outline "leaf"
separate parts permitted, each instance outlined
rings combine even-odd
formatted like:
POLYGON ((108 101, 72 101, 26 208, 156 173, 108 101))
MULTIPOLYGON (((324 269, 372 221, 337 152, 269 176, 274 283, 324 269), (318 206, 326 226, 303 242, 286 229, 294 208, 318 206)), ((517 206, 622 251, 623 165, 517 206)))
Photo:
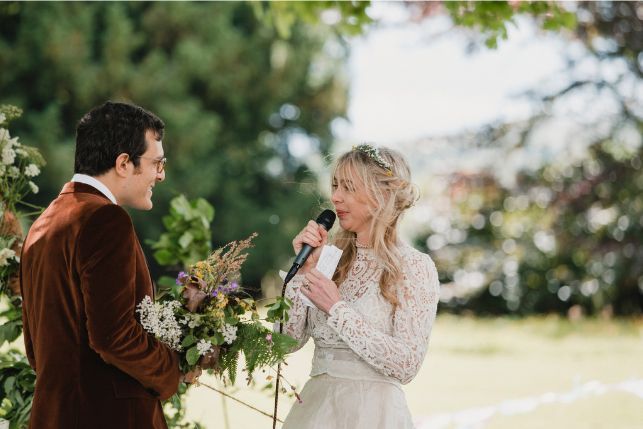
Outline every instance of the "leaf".
POLYGON ((162 222, 164 226, 167 230, 171 230, 173 226, 175 221, 173 217, 169 215, 167 215, 162 217, 162 222))
POLYGON ((171 200, 171 210, 178 214, 182 218, 187 219, 191 219, 190 213, 191 209, 190 204, 184 194, 182 194, 175 198, 171 200))
POLYGON ((224 342, 224 338, 223 334, 217 332, 211 337, 207 339, 214 345, 222 345, 224 342))
POLYGON ((291 301, 286 298, 277 297, 275 303, 269 307, 266 320, 270 322, 288 321, 288 311, 291 307, 291 301))
POLYGON ((4 342, 10 343, 16 340, 21 334, 21 330, 22 322, 13 321, 3 324, 5 325, 0 326, 0 345, 4 344, 4 342))
POLYGON ((159 264, 164 266, 173 264, 177 261, 176 260, 173 254, 169 250, 165 249, 162 249, 154 253, 154 257, 159 264))
POLYGON ((4 390, 6 394, 12 390, 16 380, 15 377, 11 376, 6 379, 4 383, 4 390))
POLYGON ((178 241, 180 246, 185 249, 186 248, 192 243, 194 237, 193 236, 189 231, 187 231, 182 234, 178 241))
POLYGON ((194 346, 187 351, 186 355, 186 359, 189 365, 192 366, 196 365, 200 357, 200 355, 196 346, 194 346))
POLYGON ((233 325, 233 326, 238 324, 239 322, 239 318, 231 316, 224 318, 226 324, 233 325))
POLYGON ((168 287, 172 287, 175 286, 176 282, 177 281, 173 278, 168 276, 163 276, 158 279, 157 284, 160 286, 168 287))
POLYGON ((185 337, 181 344, 183 348, 186 348, 196 343, 197 342, 197 338, 194 335, 190 334, 189 335, 185 337))
POLYGON ((202 213, 206 220, 208 221, 207 226, 212 222, 214 217, 215 211, 214 207, 206 200, 202 198, 198 198, 196 202, 196 206, 200 213, 202 213))

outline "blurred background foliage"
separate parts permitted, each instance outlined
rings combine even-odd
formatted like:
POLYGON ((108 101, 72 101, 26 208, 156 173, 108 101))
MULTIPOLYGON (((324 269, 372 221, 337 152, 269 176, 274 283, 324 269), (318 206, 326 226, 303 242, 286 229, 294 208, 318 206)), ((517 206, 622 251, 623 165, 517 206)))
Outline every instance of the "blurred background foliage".
POLYGON ((640 2, 585 2, 577 4, 577 25, 565 34, 571 42, 580 41, 585 49, 581 51, 569 47, 565 72, 549 87, 535 88, 527 95, 537 107, 529 119, 519 123, 492 124, 473 136, 460 136, 472 145, 492 147, 498 149, 496 161, 480 172, 455 172, 445 190, 449 199, 441 216, 428 220, 426 231, 416 242, 429 250, 438 262, 443 283, 443 308, 458 312, 471 311, 481 314, 504 314, 557 313, 574 317, 584 315, 640 315, 643 309, 643 147, 641 143, 643 107, 640 94, 643 61, 643 8, 640 2), (533 145, 540 140, 558 137, 566 139, 563 151, 553 154, 540 166, 533 145), (517 152, 534 159, 504 182, 498 174, 516 159, 517 152))
POLYGON ((311 172, 291 152, 293 140, 310 144, 323 155, 328 153, 332 140, 329 125, 333 118, 345 114, 347 87, 342 65, 348 52, 342 44, 328 45, 329 28, 306 28, 298 24, 290 26, 291 38, 279 38, 274 26, 257 18, 252 6, 246 3, 12 3, 0 3, 0 92, 3 102, 22 107, 26 113, 14 126, 14 133, 38 146, 50 164, 44 172, 37 204, 46 205, 72 175, 75 125, 84 112, 108 99, 130 100, 158 114, 166 123, 165 149, 169 161, 167 179, 156 194, 153 213, 132 213, 141 238, 157 238, 162 230, 161 215, 168 210, 169 200, 178 193, 207 199, 218 210, 213 225, 215 247, 258 230, 261 236, 244 273, 246 282, 258 286, 265 272, 278 268, 290 252, 290 242, 302 223, 320 209, 311 172))
MULTIPOLYGON (((244 270, 244 282, 258 289, 291 257, 290 240, 307 218, 313 218, 324 204, 314 171, 324 168, 333 147, 332 120, 346 116, 349 89, 346 63, 350 49, 345 36, 360 34, 379 24, 367 15, 369 2, 319 2, 133 3, 0 3, 0 100, 21 107, 25 113, 12 130, 25 142, 39 147, 48 162, 35 203, 46 206, 72 174, 75 123, 85 111, 107 99, 132 101, 160 115, 167 125, 165 148, 169 159, 167 180, 155 195, 155 209, 150 213, 132 213, 142 240, 156 240, 163 231, 162 214, 167 213, 171 199, 182 192, 190 199, 202 197, 215 207, 212 243, 215 247, 258 230, 260 236, 244 270), (317 165, 308 165, 299 154, 306 151, 318 152, 317 165)), ((558 119, 559 106, 583 93, 591 103, 614 102, 614 114, 580 123, 584 131, 570 137, 570 152, 517 173, 509 183, 497 178, 497 165, 480 172, 455 172, 450 179, 442 215, 427 219, 414 241, 433 255, 444 282, 443 309, 484 314, 570 312, 640 314, 643 307, 643 250, 641 244, 641 104, 632 91, 641 81, 641 2, 558 3, 554 2, 465 2, 406 2, 414 22, 440 14, 450 15, 455 28, 470 33, 472 45, 495 47, 520 16, 529 16, 545 31, 555 31, 585 47, 582 55, 570 51, 567 71, 556 85, 533 89, 534 116, 522 123, 489 125, 471 138, 454 136, 460 145, 497 147, 500 159, 518 151, 528 151, 535 135, 558 119), (613 72, 589 76, 581 72, 588 59, 613 72)), ((155 278, 165 273, 145 247, 155 278)))

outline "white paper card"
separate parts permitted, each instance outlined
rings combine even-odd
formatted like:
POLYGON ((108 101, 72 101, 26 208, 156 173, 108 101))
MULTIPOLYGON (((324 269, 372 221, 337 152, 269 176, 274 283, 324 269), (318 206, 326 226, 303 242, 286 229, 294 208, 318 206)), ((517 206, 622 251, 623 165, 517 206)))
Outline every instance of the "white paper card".
POLYGON ((331 245, 325 245, 322 249, 322 251, 316 267, 324 276, 330 279, 332 278, 335 272, 337 266, 340 260, 343 251, 335 246, 331 245))
MULTIPOLYGON (((334 274, 340 259, 343 251, 335 246, 331 245, 325 245, 322 249, 316 268, 318 270, 326 277, 330 279, 334 274)), ((302 302, 307 306, 313 308, 317 308, 300 290, 299 292, 302 302)), ((281 270, 280 269, 279 274, 283 281, 287 273, 281 270)))

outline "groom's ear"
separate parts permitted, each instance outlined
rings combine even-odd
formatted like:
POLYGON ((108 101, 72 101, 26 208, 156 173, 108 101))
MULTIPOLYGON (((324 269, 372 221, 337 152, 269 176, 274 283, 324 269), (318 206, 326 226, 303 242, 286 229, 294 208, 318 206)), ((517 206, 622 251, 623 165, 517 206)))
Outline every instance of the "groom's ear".
POLYGON ((116 172, 117 176, 122 177, 128 177, 129 170, 132 166, 130 164, 130 158, 129 154, 121 153, 116 159, 114 167, 116 172))

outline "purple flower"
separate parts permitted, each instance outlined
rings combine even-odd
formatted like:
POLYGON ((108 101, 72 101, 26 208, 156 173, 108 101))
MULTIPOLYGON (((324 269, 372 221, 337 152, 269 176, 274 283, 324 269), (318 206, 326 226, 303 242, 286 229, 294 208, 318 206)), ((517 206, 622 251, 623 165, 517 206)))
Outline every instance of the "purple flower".
POLYGON ((267 342, 272 343, 272 335, 273 334, 269 333, 265 336, 267 342))
POLYGON ((178 275, 176 280, 176 284, 179 285, 185 284, 184 283, 188 276, 185 272, 181 271, 178 275))
POLYGON ((237 290, 239 287, 238 283, 234 282, 233 281, 230 285, 226 283, 221 284, 215 288, 212 292, 212 296, 217 296, 219 293, 228 294, 237 290))

